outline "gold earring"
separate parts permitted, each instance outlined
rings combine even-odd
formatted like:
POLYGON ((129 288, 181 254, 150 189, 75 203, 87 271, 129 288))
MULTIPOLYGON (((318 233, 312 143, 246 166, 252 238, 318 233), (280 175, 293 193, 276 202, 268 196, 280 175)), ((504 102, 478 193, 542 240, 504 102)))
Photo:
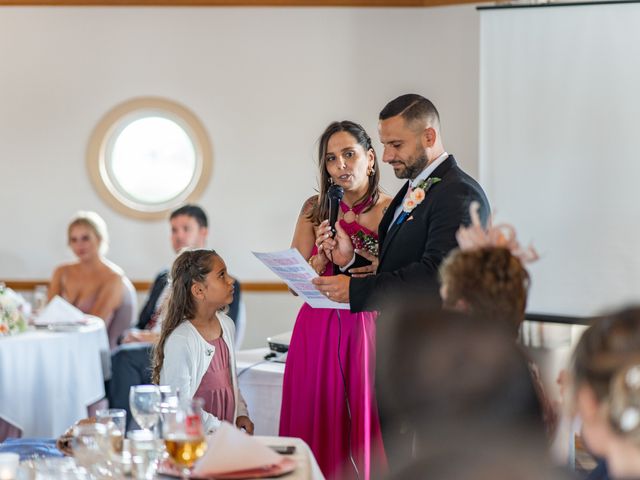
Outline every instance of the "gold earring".
POLYGON ((368 172, 368 176, 373 176, 375 173, 375 167, 371 167, 368 172))

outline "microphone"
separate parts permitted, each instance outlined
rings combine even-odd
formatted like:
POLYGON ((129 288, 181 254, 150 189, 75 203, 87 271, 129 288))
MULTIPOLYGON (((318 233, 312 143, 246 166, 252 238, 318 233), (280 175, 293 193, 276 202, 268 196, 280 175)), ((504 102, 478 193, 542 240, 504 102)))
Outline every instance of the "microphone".
MULTIPOLYGON (((331 228, 332 236, 335 237, 336 232, 335 225, 337 221, 338 217, 339 205, 340 201, 343 197, 344 193, 344 189, 338 185, 332 184, 329 188, 327 192, 327 196, 329 201, 329 224, 331 228)), ((333 272, 336 272, 337 267, 332 261, 333 272)), ((329 258, 331 259, 331 255, 329 258)))
POLYGON ((339 209, 339 204, 343 197, 344 193, 344 188, 338 185, 332 184, 329 188, 327 192, 329 203, 329 224, 334 237, 336 233, 335 224, 337 222, 339 209))

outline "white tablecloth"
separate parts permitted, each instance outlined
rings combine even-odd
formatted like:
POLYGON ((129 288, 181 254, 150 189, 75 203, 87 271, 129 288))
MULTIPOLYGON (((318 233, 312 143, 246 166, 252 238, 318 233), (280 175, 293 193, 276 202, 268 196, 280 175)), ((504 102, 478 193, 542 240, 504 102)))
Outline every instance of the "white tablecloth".
POLYGON ((264 356, 270 351, 266 348, 261 349, 245 350, 237 352, 236 359, 240 390, 247 403, 250 416, 255 425, 255 435, 277 436, 279 429, 280 408, 282 401, 282 391, 283 379, 285 364, 265 361, 264 356))
POLYGON ((87 416, 87 406, 104 397, 103 359, 110 349, 104 322, 99 319, 91 319, 88 325, 64 332, 41 330, 0 338, 0 417, 21 429, 24 437, 57 437, 76 421, 87 416))

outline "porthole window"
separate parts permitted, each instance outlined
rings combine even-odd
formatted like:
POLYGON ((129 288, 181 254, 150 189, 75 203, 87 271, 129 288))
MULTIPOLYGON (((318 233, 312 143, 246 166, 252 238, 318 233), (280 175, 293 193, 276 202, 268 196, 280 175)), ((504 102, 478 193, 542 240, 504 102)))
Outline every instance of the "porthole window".
POLYGON ((157 98, 138 98, 119 105, 106 114, 97 125, 90 140, 87 158, 90 175, 95 186, 102 197, 115 209, 130 216, 149 219, 166 218, 167 213, 183 203, 195 200, 206 186, 210 175, 212 161, 211 146, 205 130, 198 118, 186 108, 169 100, 157 98))

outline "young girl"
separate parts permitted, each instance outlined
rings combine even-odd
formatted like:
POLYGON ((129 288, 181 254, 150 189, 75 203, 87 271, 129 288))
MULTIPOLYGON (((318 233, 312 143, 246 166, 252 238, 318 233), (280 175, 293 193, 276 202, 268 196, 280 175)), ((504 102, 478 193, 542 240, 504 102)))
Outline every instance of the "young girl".
POLYGON ((228 275, 224 261, 214 250, 204 249, 184 250, 174 262, 171 271, 171 289, 159 341, 154 351, 153 368, 153 383, 167 385, 179 389, 182 398, 204 398, 204 413, 203 422, 206 432, 214 431, 222 421, 228 421, 252 434, 254 426, 248 416, 246 404, 240 393, 237 380, 234 349, 234 323, 221 310, 232 302, 234 293, 233 278, 228 275))

